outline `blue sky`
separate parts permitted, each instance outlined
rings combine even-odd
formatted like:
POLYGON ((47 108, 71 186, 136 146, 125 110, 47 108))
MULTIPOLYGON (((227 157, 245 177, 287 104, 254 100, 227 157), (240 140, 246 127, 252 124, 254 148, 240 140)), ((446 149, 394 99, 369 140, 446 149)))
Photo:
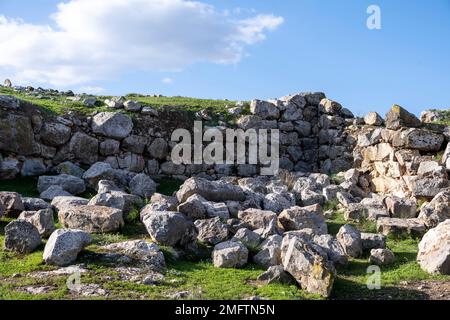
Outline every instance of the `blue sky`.
MULTIPOLYGON (((362 115, 369 111, 377 111, 383 114, 396 102, 416 114, 427 108, 450 108, 450 0, 417 1, 395 0, 351 0, 345 1, 323 0, 294 0, 272 1, 250 0, 202 0, 201 2, 214 6, 216 13, 241 8, 240 13, 232 16, 234 20, 244 20, 261 14, 273 16, 260 33, 247 35, 225 65, 216 62, 227 54, 221 48, 173 51, 184 57, 180 62, 177 57, 161 58, 160 54, 152 58, 155 62, 143 68, 127 65, 126 52, 134 52, 131 60, 141 56, 133 46, 137 39, 129 43, 124 55, 114 57, 113 63, 104 64, 96 71, 96 65, 83 65, 88 57, 75 54, 79 45, 73 49, 69 45, 53 49, 78 61, 74 66, 70 65, 70 79, 65 79, 58 68, 61 85, 48 84, 40 78, 42 70, 26 71, 32 66, 40 64, 46 67, 63 63, 47 53, 34 62, 32 52, 45 52, 45 41, 27 49, 28 54, 0 54, 0 76, 29 82, 36 85, 98 90, 103 94, 123 94, 131 92, 231 99, 273 98, 300 91, 324 91, 329 98, 338 101, 358 115, 362 115), (382 30, 370 30, 366 28, 367 6, 375 4, 381 8, 382 30), (107 67, 124 64, 111 74, 107 67), (108 74, 96 80, 95 74, 108 74), (80 77, 79 81, 72 84, 70 80, 80 77), (91 73, 84 81, 82 74, 91 73), (161 62, 164 72, 157 67, 161 62), (274 18, 282 18, 282 22, 274 18)), ((8 1, 0 0, 0 16, 23 19, 17 30, 5 38, 14 38, 18 33, 30 34, 23 24, 59 28, 49 14, 56 13, 58 1, 48 0, 32 1, 20 0, 8 1)), ((200 43, 206 46, 211 41, 211 46, 223 45, 212 38, 215 34, 207 29, 217 28, 224 38, 235 25, 214 25, 194 30, 196 35, 183 34, 183 40, 176 43, 189 45, 200 43)), ((173 35, 178 20, 158 23, 157 36, 173 35)), ((115 15, 125 30, 130 23, 118 11, 115 15)), ((26 38, 2 44, 9 47, 21 45, 26 38)), ((158 41, 148 43, 143 52, 153 46, 158 46, 158 41)), ((37 39, 46 33, 40 29, 36 34, 37 39)), ((128 29, 126 35, 132 38, 134 31, 128 29)), ((180 19, 192 11, 184 11, 180 19)), ((56 40, 48 40, 50 48, 56 40)), ((99 43, 99 49, 109 44, 99 43)))

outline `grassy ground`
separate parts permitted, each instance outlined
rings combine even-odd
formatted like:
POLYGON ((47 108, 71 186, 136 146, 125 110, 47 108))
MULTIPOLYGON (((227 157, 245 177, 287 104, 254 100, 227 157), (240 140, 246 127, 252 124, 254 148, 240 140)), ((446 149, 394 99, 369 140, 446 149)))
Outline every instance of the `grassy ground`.
MULTIPOLYGON (((166 299, 180 291, 190 291, 189 299, 242 299, 254 296, 259 296, 266 299, 320 299, 320 297, 305 293, 296 286, 279 284, 263 285, 255 280, 264 270, 254 265, 248 265, 245 269, 231 270, 214 268, 209 260, 193 262, 177 258, 172 249, 162 247, 168 266, 168 271, 165 279, 160 285, 154 286, 142 285, 122 280, 115 269, 98 261, 95 256, 100 246, 132 239, 149 239, 144 226, 138 221, 126 225, 121 232, 116 234, 94 235, 94 242, 81 252, 76 263, 82 263, 90 270, 89 274, 82 274, 81 279, 82 284, 94 283, 99 284, 108 292, 107 299, 166 299)), ((332 299, 413 299, 418 297, 419 291, 409 288, 403 288, 402 283, 410 281, 414 282, 423 280, 450 281, 449 276, 434 276, 422 271, 416 261, 418 240, 408 239, 398 240, 390 239, 387 246, 395 252, 396 262, 390 266, 381 268, 381 290, 369 290, 366 285, 369 275, 367 271, 369 264, 366 255, 360 259, 350 259, 348 266, 338 268, 338 275, 333 288, 332 299)), ((42 263, 43 245, 35 253, 24 255, 7 252, 0 248, 0 299, 78 299, 83 298, 70 293, 66 285, 67 276, 32 278, 26 275, 31 272, 56 269, 42 263), (29 294, 23 289, 30 286, 37 287, 43 286, 52 289, 42 294, 29 294)), ((32 182, 23 183, 18 180, 0 183, 0 190, 16 190, 33 195, 32 182)), ((335 234, 345 222, 341 213, 337 212, 327 221, 330 233, 335 234)), ((179 181, 160 181, 159 191, 169 195, 178 189, 179 181)), ((11 220, 3 217, 0 221, 0 243, 4 242, 4 228, 11 220)), ((374 223, 364 222, 357 226, 361 231, 374 232, 374 223)))
MULTIPOLYGON (((196 112, 205 109, 209 109, 215 114, 229 117, 226 106, 234 106, 237 102, 226 100, 200 99, 185 97, 162 97, 146 96, 135 94, 128 94, 125 99, 135 100, 140 102, 144 105, 153 107, 157 109, 164 107, 178 107, 189 111, 196 112)), ((10 95, 34 104, 53 114, 62 114, 70 110, 74 110, 89 114, 95 111, 104 111, 108 110, 102 101, 111 97, 109 96, 96 96, 101 105, 90 108, 86 107, 82 102, 76 102, 66 99, 66 97, 56 95, 40 98, 13 90, 13 89, 0 86, 0 95, 10 95)))

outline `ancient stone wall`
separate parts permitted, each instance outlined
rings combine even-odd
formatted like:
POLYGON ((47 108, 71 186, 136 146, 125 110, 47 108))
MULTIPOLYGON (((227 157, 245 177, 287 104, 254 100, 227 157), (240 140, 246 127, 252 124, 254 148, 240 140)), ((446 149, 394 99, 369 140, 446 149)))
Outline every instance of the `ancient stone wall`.
MULTIPOLYGON (((0 151, 2 156, 0 167, 0 179, 9 179, 18 176, 36 176, 54 171, 55 167, 68 161, 86 168, 99 161, 107 162, 114 168, 124 169, 133 172, 144 172, 152 176, 171 176, 183 179, 194 175, 207 176, 214 178, 226 175, 251 176, 259 174, 258 165, 175 165, 170 161, 171 149, 176 143, 170 141, 173 130, 183 128, 192 131, 195 120, 201 120, 204 115, 169 107, 157 110, 147 107, 141 107, 132 112, 125 113, 113 110, 88 116, 80 113, 70 112, 60 116, 51 115, 28 103, 3 95, 0 100, 0 151)), ((236 116, 235 127, 243 129, 280 129, 280 167, 292 171, 315 172, 339 172, 352 167, 352 145, 344 129, 353 122, 353 114, 336 102, 326 99, 324 93, 303 93, 268 101, 254 100, 250 106, 250 114, 236 116)), ((225 125, 216 127, 225 131, 225 125)), ((208 127, 205 121, 204 128, 208 127)))

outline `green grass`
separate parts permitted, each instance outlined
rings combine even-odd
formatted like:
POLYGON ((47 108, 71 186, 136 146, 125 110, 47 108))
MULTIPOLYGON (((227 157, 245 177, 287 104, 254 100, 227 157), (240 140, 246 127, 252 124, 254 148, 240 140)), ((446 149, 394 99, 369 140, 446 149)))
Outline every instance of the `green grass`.
MULTIPOLYGON (((128 94, 125 99, 135 100, 140 102, 145 106, 150 106, 157 109, 168 107, 174 107, 193 112, 197 112, 205 109, 209 109, 215 123, 220 116, 225 121, 232 121, 233 117, 229 115, 226 106, 234 106, 236 101, 209 99, 201 99, 186 97, 157 97, 134 94, 128 94)), ((41 108, 51 114, 63 114, 69 111, 76 111, 89 114, 95 111, 106 111, 109 109, 104 105, 104 100, 112 97, 109 96, 95 96, 101 104, 98 106, 88 108, 81 102, 76 102, 69 100, 64 96, 54 95, 45 96, 42 98, 38 98, 32 95, 16 91, 12 88, 0 87, 0 95, 9 95, 14 96, 20 99, 33 104, 41 108)), ((245 112, 248 112, 247 107, 245 112)))
MULTIPOLYGON (((107 299, 167 299, 176 292, 189 291, 193 299, 242 299, 253 296, 259 296, 266 299, 321 299, 318 296, 307 294, 296 286, 279 284, 263 285, 255 280, 264 270, 251 264, 242 269, 220 269, 213 267, 208 254, 204 261, 190 261, 178 258, 172 248, 160 247, 166 258, 168 270, 165 278, 159 286, 148 286, 122 280, 115 269, 96 258, 100 246, 128 240, 141 239, 150 240, 144 225, 138 219, 126 224, 119 232, 112 234, 93 235, 94 241, 80 253, 76 263, 83 263, 90 270, 89 274, 82 274, 81 282, 85 284, 92 283, 100 284, 108 293, 107 299)), ((369 275, 366 270, 369 266, 368 253, 359 259, 349 259, 348 266, 338 267, 331 299, 378 299, 382 297, 386 299, 391 295, 396 298, 413 299, 419 294, 416 290, 398 287, 402 282, 427 280, 450 281, 450 276, 430 275, 422 270, 416 261, 419 240, 409 239, 388 239, 387 246, 394 252, 396 259, 392 265, 381 267, 381 290, 369 290, 366 285, 369 275)), ((7 299, 99 299, 72 296, 66 287, 67 276, 48 277, 41 279, 26 277, 27 273, 42 270, 52 270, 56 267, 45 265, 42 260, 44 243, 33 254, 23 255, 4 251, 0 246, 0 300, 7 299), (48 286, 54 289, 45 294, 33 295, 24 292, 23 288, 29 286, 48 286), (22 275, 17 277, 11 277, 16 274, 22 275)), ((330 234, 336 234, 341 226, 347 223, 341 212, 335 211, 334 217, 327 221, 330 234)), ((178 189, 180 182, 175 180, 161 180, 158 190, 168 195, 178 189)), ((374 232, 374 223, 365 221, 355 224, 361 231, 374 232)), ((12 219, 4 218, 0 220, 0 243, 4 243, 4 228, 12 219)), ((24 184, 19 181, 10 181, 8 190, 19 191, 13 187, 22 188, 24 184)), ((335 203, 331 202, 327 204, 331 210, 337 207, 335 203)), ((28 192, 33 192, 33 188, 27 187, 28 192)))

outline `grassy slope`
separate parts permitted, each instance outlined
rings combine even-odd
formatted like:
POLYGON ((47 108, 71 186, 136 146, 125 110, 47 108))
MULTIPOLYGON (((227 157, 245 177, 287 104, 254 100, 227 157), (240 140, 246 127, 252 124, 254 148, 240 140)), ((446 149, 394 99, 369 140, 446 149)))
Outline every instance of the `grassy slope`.
MULTIPOLYGON (((210 109, 216 114, 228 115, 226 107, 228 105, 235 105, 236 101, 191 98, 187 97, 158 97, 130 94, 126 96, 127 99, 136 100, 146 106, 150 106, 155 108, 159 108, 167 106, 176 107, 180 107, 190 111, 196 112, 205 109, 210 109)), ((97 99, 103 104, 92 108, 85 107, 82 102, 74 102, 60 96, 49 96, 42 99, 22 93, 17 92, 12 89, 3 87, 0 86, 0 95, 11 95, 36 105, 51 113, 58 114, 62 114, 69 110, 74 110, 89 114, 95 111, 103 111, 108 110, 102 102, 111 96, 97 96, 97 99)))

